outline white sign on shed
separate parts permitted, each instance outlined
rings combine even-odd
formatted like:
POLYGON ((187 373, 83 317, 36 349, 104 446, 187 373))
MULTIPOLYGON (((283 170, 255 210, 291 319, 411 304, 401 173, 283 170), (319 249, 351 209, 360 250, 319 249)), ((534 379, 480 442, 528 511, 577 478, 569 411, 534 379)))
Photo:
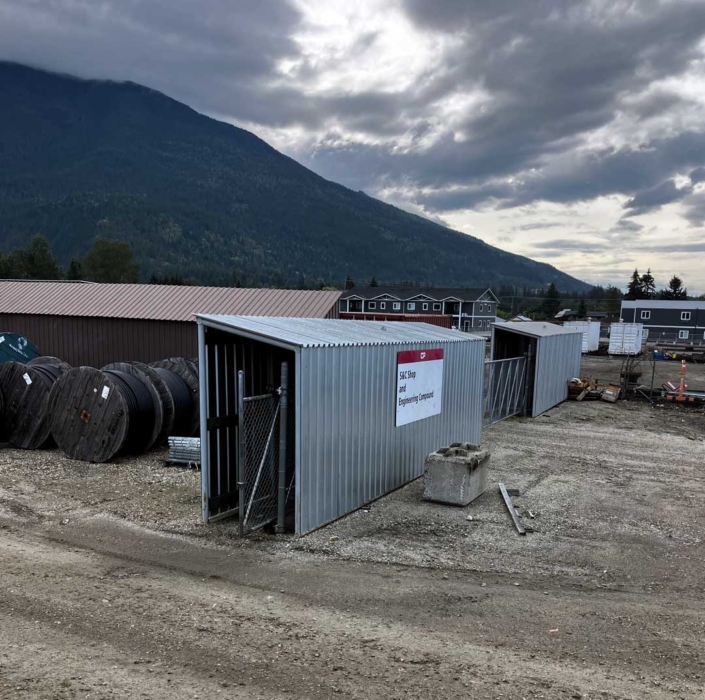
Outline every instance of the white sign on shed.
POLYGON ((427 418, 441 413, 443 376, 443 349, 416 350, 398 352, 397 361, 396 413, 396 423, 397 427, 427 418))

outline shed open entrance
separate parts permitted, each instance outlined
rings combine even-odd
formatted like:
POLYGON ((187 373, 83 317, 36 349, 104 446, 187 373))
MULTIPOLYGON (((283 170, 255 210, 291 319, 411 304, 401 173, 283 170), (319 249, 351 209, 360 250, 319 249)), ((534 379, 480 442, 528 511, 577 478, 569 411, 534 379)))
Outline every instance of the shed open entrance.
POLYGON ((506 332, 499 327, 495 327, 491 352, 491 360, 507 360, 513 358, 526 358, 525 383, 525 408, 531 415, 534 398, 534 382, 537 352, 537 338, 513 332, 506 332))
POLYGON ((205 357, 205 367, 201 367, 201 409, 204 415, 205 437, 202 430, 202 504, 204 521, 210 522, 227 517, 238 518, 241 536, 273 524, 279 532, 294 529, 293 513, 295 490, 295 353, 291 350, 204 325, 201 330, 201 357, 205 357))

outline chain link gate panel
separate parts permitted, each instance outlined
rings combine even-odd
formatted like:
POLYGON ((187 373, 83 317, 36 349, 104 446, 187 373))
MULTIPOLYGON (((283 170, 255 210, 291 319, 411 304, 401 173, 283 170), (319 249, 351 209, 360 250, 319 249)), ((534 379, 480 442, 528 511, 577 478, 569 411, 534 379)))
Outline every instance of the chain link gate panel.
POLYGON ((485 361, 485 374, 483 404, 483 425, 486 427, 523 412, 526 404, 527 372, 527 357, 521 357, 508 359, 485 361))
POLYGON ((243 536, 277 521, 276 532, 283 532, 285 517, 290 507, 293 491, 295 467, 294 452, 290 447, 294 444, 293 433, 295 417, 288 390, 288 363, 281 363, 281 386, 273 392, 253 397, 244 397, 245 385, 245 372, 238 372, 238 396, 241 427, 239 434, 239 474, 238 478, 240 535, 243 536))

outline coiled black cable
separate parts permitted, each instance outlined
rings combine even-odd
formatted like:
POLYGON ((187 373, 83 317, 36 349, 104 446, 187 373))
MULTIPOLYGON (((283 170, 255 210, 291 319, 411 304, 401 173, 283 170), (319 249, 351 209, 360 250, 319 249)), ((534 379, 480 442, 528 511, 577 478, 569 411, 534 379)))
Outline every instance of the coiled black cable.
POLYGON ((48 364, 36 364, 32 366, 33 371, 39 376, 46 387, 50 389, 63 373, 63 369, 59 366, 48 364))
POLYGON ((155 409, 152 396, 142 382, 137 378, 124 372, 113 370, 104 370, 104 374, 108 375, 113 381, 122 395, 127 405, 129 420, 128 434, 120 452, 135 454, 143 452, 150 441, 154 427, 155 415, 155 409))
POLYGON ((189 436, 191 429, 191 423, 194 407, 192 392, 182 377, 171 370, 160 368, 155 368, 155 370, 163 380, 173 397, 175 410, 174 423, 170 434, 174 436, 189 436))

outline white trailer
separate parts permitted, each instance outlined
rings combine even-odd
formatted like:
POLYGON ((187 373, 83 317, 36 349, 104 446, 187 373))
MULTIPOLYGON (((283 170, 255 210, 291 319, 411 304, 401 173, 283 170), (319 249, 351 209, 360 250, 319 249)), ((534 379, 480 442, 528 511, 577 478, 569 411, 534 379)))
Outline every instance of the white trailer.
POLYGON ((564 323, 564 327, 582 332, 582 352, 583 354, 599 350, 600 330, 601 322, 589 321, 573 321, 564 323))
POLYGON ((612 323, 610 327, 609 349, 608 351, 610 355, 639 355, 642 351, 643 329, 643 324, 639 323, 623 323, 612 323))

